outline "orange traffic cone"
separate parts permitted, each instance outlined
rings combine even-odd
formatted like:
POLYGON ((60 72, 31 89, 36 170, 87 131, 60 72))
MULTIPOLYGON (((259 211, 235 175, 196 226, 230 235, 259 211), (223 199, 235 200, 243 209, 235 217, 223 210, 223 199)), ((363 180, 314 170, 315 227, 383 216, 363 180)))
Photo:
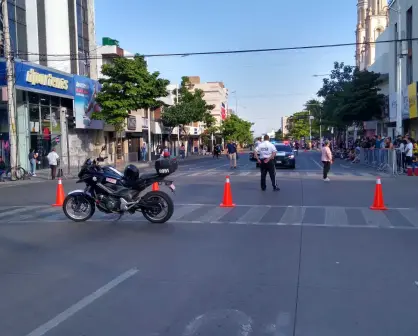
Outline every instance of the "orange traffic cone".
POLYGON ((373 205, 369 208, 372 210, 387 210, 387 208, 384 204, 383 193, 382 189, 381 180, 379 176, 376 181, 375 192, 373 205))
POLYGON ((63 206, 64 201, 65 197, 64 189, 62 183, 62 179, 60 178, 59 177, 58 182, 56 194, 56 203, 52 205, 55 207, 58 207, 63 206))
POLYGON ((152 185, 152 191, 159 191, 159 186, 157 182, 154 182, 152 185))
POLYGON ((226 179, 224 187, 223 201, 220 205, 220 207, 233 207, 237 206, 233 203, 232 197, 232 193, 230 184, 230 180, 229 176, 226 176, 226 179))

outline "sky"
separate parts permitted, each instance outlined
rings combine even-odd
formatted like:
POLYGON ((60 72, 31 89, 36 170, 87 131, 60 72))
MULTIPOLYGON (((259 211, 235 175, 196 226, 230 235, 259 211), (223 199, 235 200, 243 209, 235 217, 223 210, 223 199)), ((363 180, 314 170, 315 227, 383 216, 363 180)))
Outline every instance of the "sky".
MULTIPOLYGON (((356 15, 356 0, 289 1, 271 0, 214 0, 208 1, 176 0, 140 0, 95 0, 97 43, 101 43, 102 37, 110 37, 120 42, 120 47, 130 52, 146 55, 154 54, 181 53, 291 47, 345 43, 355 43, 356 15)), ((228 89, 237 93, 230 94, 229 107, 235 109, 240 117, 254 123, 253 129, 256 135, 281 128, 281 118, 302 110, 305 102, 316 97, 316 93, 321 86, 323 77, 313 76, 329 74, 335 60, 350 65, 354 64, 355 46, 348 47, 222 55, 148 58, 149 71, 157 71, 172 83, 179 83, 182 76, 200 76, 202 82, 222 81, 228 89)))

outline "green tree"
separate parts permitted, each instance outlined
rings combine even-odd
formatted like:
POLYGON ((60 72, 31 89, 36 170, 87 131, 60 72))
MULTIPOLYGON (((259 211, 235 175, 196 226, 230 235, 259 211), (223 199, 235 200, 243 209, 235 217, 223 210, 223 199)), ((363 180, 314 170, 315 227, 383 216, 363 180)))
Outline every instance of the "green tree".
POLYGON ((240 118, 236 115, 232 114, 223 121, 221 128, 221 133, 225 140, 229 141, 230 140, 236 141, 242 146, 245 144, 252 143, 253 139, 253 135, 251 131, 251 127, 253 126, 253 123, 247 121, 240 118))
POLYGON ((313 136, 319 136, 319 131, 320 125, 324 124, 323 123, 322 118, 323 120, 323 105, 321 101, 314 99, 310 99, 312 100, 308 100, 305 104, 305 111, 308 111, 313 118, 311 122, 311 124, 312 132, 313 136))
POLYGON ((309 113, 305 111, 300 111, 302 112, 297 112, 292 115, 288 120, 288 127, 289 137, 299 140, 304 137, 307 139, 308 138, 310 134, 309 121, 309 113))
POLYGON ((361 71, 356 68, 344 65, 344 63, 335 62, 329 78, 323 79, 323 86, 316 94, 323 99, 322 109, 323 125, 334 126, 341 129, 354 124, 358 125, 365 121, 381 118, 384 104, 384 95, 380 94, 379 84, 381 84, 380 74, 365 70, 361 71))
POLYGON ((275 139, 278 140, 284 140, 285 138, 283 136, 283 132, 281 128, 279 130, 275 132, 275 139))
POLYGON ((130 59, 122 57, 114 58, 111 63, 102 65, 102 74, 106 77, 99 80, 102 85, 102 90, 97 94, 96 101, 101 105, 101 110, 93 114, 94 119, 102 120, 108 124, 114 126, 116 132, 119 133, 123 131, 130 111, 141 109, 149 110, 163 105, 159 98, 167 96, 167 92, 166 88, 169 83, 168 80, 160 78, 159 72, 150 73, 147 68, 147 64, 143 56, 135 55, 133 59, 130 59))
POLYGON ((214 105, 208 105, 204 99, 204 91, 196 89, 194 90, 190 82, 188 77, 182 77, 182 82, 178 92, 174 91, 175 94, 178 94, 179 99, 178 104, 166 107, 163 112, 162 117, 162 122, 165 127, 171 129, 170 135, 174 127, 179 127, 187 137, 188 135, 185 127, 191 123, 196 122, 201 122, 205 123, 206 127, 210 127, 214 125, 216 121, 214 117, 211 115, 211 111, 214 109, 214 105))

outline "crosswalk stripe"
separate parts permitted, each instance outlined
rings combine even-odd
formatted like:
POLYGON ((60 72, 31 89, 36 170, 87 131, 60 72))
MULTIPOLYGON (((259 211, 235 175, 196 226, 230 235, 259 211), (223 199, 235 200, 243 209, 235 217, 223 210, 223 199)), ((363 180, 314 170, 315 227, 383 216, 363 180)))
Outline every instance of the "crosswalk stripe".
POLYGON ((269 207, 253 207, 237 220, 237 223, 247 224, 254 223, 254 224, 259 223, 262 218, 269 209, 269 207))
POLYGON ((414 227, 418 228, 418 210, 414 209, 401 209, 403 210, 399 210, 399 212, 403 217, 407 219, 407 221, 411 223, 413 227, 414 227))
MULTIPOLYGON (((190 204, 175 205, 175 210, 170 223, 196 223, 263 225, 283 225, 337 227, 403 229, 418 229, 418 209, 391 209, 385 212, 373 211, 367 208, 321 207, 299 206, 265 206, 261 205, 247 206, 238 206, 234 208, 222 208, 218 205, 190 204)), ((32 222, 36 223, 59 222, 70 222, 65 216, 61 208, 55 208, 48 206, 21 206, 9 209, 0 207, 0 223, 32 222)), ((106 214, 97 210, 91 220, 93 222, 112 222, 119 216, 106 214)), ((132 216, 126 215, 120 219, 124 222, 146 222, 141 213, 132 216)))
POLYGON ((287 224, 293 224, 302 223, 304 216, 305 210, 306 209, 302 207, 298 207, 288 206, 286 210, 280 221, 281 222, 287 224))
POLYGON ((174 220, 176 220, 199 208, 202 207, 199 205, 183 205, 179 207, 175 206, 174 214, 173 215, 171 219, 174 220))
POLYGON ((348 225, 348 218, 344 208, 338 207, 329 207, 331 208, 326 208, 325 217, 325 224, 327 225, 331 225, 344 226, 348 225))
POLYGON ((391 224, 386 216, 383 212, 379 211, 375 211, 368 209, 362 209, 362 213, 365 220, 368 225, 376 227, 382 226, 380 227, 389 227, 392 225, 391 224))

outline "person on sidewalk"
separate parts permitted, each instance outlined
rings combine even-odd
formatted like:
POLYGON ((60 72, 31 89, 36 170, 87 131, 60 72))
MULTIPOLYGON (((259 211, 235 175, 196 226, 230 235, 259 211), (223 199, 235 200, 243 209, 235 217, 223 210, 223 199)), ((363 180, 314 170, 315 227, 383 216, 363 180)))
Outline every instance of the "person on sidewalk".
POLYGON ((51 176, 52 180, 55 180, 56 176, 57 168, 59 159, 59 155, 56 153, 56 149, 54 148, 53 148, 47 157, 48 161, 51 171, 51 176))
POLYGON ((29 153, 28 157, 30 164, 30 174, 34 177, 36 177, 36 166, 38 157, 38 153, 33 149, 31 149, 29 153))
POLYGON ((4 161, 2 156, 0 156, 0 182, 4 182, 3 175, 5 173, 6 169, 6 165, 4 161))
POLYGON ((233 144, 231 140, 229 140, 227 146, 227 153, 229 157, 230 163, 230 168, 232 169, 236 169, 237 167, 237 148, 235 144, 233 144))
POLYGON ((264 135, 264 141, 259 144, 256 149, 254 153, 256 159, 260 166, 261 172, 261 188, 264 192, 266 189, 266 176, 268 171, 271 180, 274 191, 278 191, 281 189, 277 185, 276 179, 275 158, 277 151, 276 147, 269 141, 270 139, 268 135, 264 135))
POLYGON ((322 150, 321 160, 323 164, 323 179, 325 182, 329 182, 331 180, 328 178, 328 174, 330 170, 331 165, 333 161, 331 150, 329 146, 330 146, 330 144, 329 140, 325 140, 322 150))
POLYGON ((141 149, 142 155, 142 159, 145 163, 147 160, 147 146, 146 142, 143 142, 141 149))

